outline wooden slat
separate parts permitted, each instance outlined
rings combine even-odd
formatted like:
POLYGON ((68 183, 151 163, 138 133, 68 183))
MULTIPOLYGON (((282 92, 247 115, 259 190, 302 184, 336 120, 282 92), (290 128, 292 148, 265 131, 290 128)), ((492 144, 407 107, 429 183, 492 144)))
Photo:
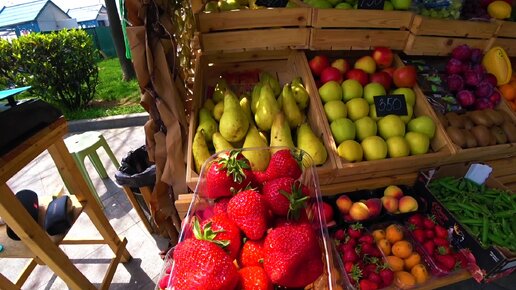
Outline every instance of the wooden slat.
POLYGON ((463 38, 443 37, 439 37, 425 36, 415 35, 411 33, 408 38, 404 52, 410 55, 449 55, 453 49, 457 46, 462 44, 466 44, 471 47, 478 48, 484 50, 488 49, 490 47, 490 43, 489 39, 473 39, 463 38))
POLYGON ((352 29, 324 29, 312 28, 310 40, 310 50, 368 50, 373 49, 378 46, 385 46, 395 50, 402 50, 405 46, 409 33, 408 31, 382 30, 352 29))
POLYGON ((107 270, 101 285, 100 289, 103 290, 108 290, 115 273, 117 267, 120 262, 121 258, 124 256, 124 252, 126 252, 127 239, 126 238, 122 238, 117 251, 115 252, 115 256, 110 263, 107 270))
POLYGON ((380 12, 376 10, 352 10, 330 9, 313 9, 312 27, 319 28, 365 28, 398 29, 409 29, 413 18, 413 13, 404 11, 384 11, 380 12))
POLYGON ((509 56, 516 56, 516 38, 504 38, 498 37, 494 40, 493 45, 493 47, 499 46, 503 48, 509 56))
POLYGON ((0 289, 5 290, 18 290, 21 288, 14 284, 4 276, 0 273, 0 289))
POLYGON ((32 272, 37 265, 37 262, 33 259, 31 259, 25 266, 21 273, 16 280, 16 286, 20 288, 21 288, 32 272))
POLYGON ((270 8, 268 9, 244 10, 229 11, 209 13, 202 12, 198 14, 199 30, 201 33, 226 30, 267 28, 282 27, 307 27, 311 21, 311 8, 270 8))
POLYGON ((500 21, 500 27, 497 33, 497 36, 500 37, 516 38, 516 23, 511 21, 500 21))
POLYGON ((454 284, 471 278, 471 274, 468 271, 464 270, 460 270, 458 271, 453 273, 447 276, 441 277, 434 279, 431 280, 427 283, 421 286, 414 288, 411 289, 415 290, 431 290, 439 288, 448 285, 454 284))
POLYGON ((361 190, 375 189, 395 184, 398 185, 406 185, 410 186, 414 184, 418 176, 418 173, 411 173, 403 174, 398 172, 394 173, 391 171, 390 176, 378 177, 374 177, 374 175, 369 175, 368 179, 360 176, 358 180, 350 180, 344 181, 337 183, 331 184, 321 185, 321 191, 322 195, 327 196, 339 194, 339 193, 350 192, 361 190))
POLYGON ((438 19, 416 15, 413 20, 410 30, 413 33, 417 35, 438 36, 463 37, 466 38, 480 38, 487 39, 494 36, 500 25, 497 21, 490 22, 474 21, 443 19, 438 19))
POLYGON ((175 202, 175 205, 177 209, 179 215, 182 220, 186 215, 188 211, 190 204, 193 198, 194 194, 180 194, 179 196, 178 194, 178 198, 175 202))
POLYGON ((259 29, 240 31, 217 32, 205 34, 201 34, 201 44, 202 48, 205 53, 222 52, 220 51, 229 52, 264 49, 283 49, 287 48, 302 49, 308 48, 309 38, 309 28, 276 28, 274 29, 259 29))

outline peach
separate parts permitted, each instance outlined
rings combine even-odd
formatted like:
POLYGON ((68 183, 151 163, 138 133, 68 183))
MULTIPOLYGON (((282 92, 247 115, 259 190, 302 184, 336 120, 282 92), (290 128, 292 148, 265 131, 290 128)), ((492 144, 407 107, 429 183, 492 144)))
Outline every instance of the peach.
POLYGON ((391 196, 396 198, 399 199, 403 196, 403 192, 400 187, 393 185, 389 185, 384 191, 384 196, 391 196))
POLYGON ((365 203, 369 210, 370 217, 375 217, 380 215, 382 208, 382 203, 380 199, 378 198, 370 198, 372 199, 368 199, 365 203))
POLYGON ((399 201, 399 209, 401 213, 403 213, 415 211, 418 209, 418 204, 416 200, 413 197, 409 196, 403 196, 399 201))
POLYGON ((385 196, 381 198, 381 199, 383 206, 389 213, 396 213, 398 210, 398 199, 392 196, 385 196))
POLYGON ((350 198, 346 195, 342 195, 337 199, 336 204, 339 210, 342 214, 347 214, 350 210, 351 207, 353 203, 350 198))
POLYGON ((370 217, 370 213, 368 208, 366 204, 362 202, 354 202, 349 211, 350 216, 356 221, 360 221, 368 219, 370 217))

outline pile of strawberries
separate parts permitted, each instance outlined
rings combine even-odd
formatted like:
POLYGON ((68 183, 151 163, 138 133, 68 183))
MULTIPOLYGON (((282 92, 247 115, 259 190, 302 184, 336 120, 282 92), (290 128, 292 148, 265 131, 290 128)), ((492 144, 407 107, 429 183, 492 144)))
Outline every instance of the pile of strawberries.
POLYGON ((393 282, 394 278, 394 273, 384 261, 383 255, 375 243, 373 236, 365 231, 360 223, 350 225, 347 229, 339 229, 334 233, 333 237, 337 246, 337 249, 343 261, 345 270, 351 282, 357 289, 366 290, 372 290, 379 289, 390 286, 393 282))
POLYGON ((237 150, 231 151, 214 161, 206 171, 205 186, 198 194, 203 198, 214 200, 213 215, 204 220, 194 218, 184 240, 177 245, 173 254, 174 265, 161 280, 159 285, 160 289, 219 289, 223 290, 240 289, 271 289, 275 286, 294 288, 304 287, 313 282, 323 273, 322 253, 317 235, 307 215, 307 201, 310 196, 310 191, 299 179, 302 173, 300 162, 302 157, 287 149, 278 151, 272 155, 268 168, 263 172, 253 172, 247 159, 237 150))
POLYGON ((414 214, 407 219, 408 227, 414 239, 423 246, 426 256, 430 257, 435 264, 440 270, 448 273, 457 268, 466 267, 467 263, 463 255, 454 252, 448 239, 448 231, 442 226, 436 223, 432 216, 424 216, 420 214, 414 214))

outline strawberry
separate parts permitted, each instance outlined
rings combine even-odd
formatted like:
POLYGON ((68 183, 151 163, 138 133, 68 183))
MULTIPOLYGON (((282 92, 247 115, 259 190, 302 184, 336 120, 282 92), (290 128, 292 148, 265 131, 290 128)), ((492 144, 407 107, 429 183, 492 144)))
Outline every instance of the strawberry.
POLYGON ((363 227, 362 224, 358 223, 354 223, 356 224, 352 224, 348 229, 348 235, 352 238, 358 239, 359 238, 362 236, 362 231, 363 227))
POLYGON ((451 252, 449 246, 438 246, 436 250, 435 249, 436 253, 437 253, 441 255, 446 255, 451 254, 451 252))
POLYGON ((357 240, 348 236, 349 237, 345 240, 344 244, 348 244, 352 246, 354 248, 357 244, 357 240))
POLYGON ((374 241, 374 239, 371 234, 366 234, 364 235, 357 240, 363 244, 368 244, 373 245, 374 241))
POLYGON ((273 283, 279 286, 296 288, 305 286, 315 281, 323 273, 323 267, 322 256, 317 237, 310 223, 293 223, 272 229, 266 236, 264 244, 264 262, 263 266, 267 274, 273 283))
POLYGON ((246 240, 239 254, 238 259, 238 264, 242 267, 258 266, 262 266, 264 256, 263 247, 263 240, 256 241, 252 240, 246 240))
POLYGON ((455 266, 456 262, 455 258, 451 255, 438 255, 434 256, 436 263, 443 268, 448 271, 451 271, 455 266))
POLYGON ((423 246, 427 252, 428 253, 431 255, 434 252, 435 246, 434 242, 431 240, 426 241, 423 245, 423 246))
POLYGON ((414 214, 408 218, 408 222, 416 227, 416 228, 421 229, 423 226, 423 219, 422 215, 418 214, 414 214))
POLYGON ((203 192, 203 197, 216 199, 220 197, 229 196, 243 188, 253 183, 254 177, 253 173, 250 169, 249 161, 245 159, 239 150, 232 150, 226 155, 211 163, 206 174, 206 183, 205 190, 200 192, 203 192))
POLYGON ((385 269, 380 270, 379 274, 382 279, 383 283, 382 285, 385 287, 389 286, 393 283, 394 279, 394 273, 387 266, 383 268, 385 269))
POLYGON ((224 197, 216 200, 216 201, 214 204, 213 210, 214 214, 225 213, 227 212, 227 206, 229 202, 230 198, 228 197, 224 197))
POLYGON ((351 243, 346 243, 344 244, 339 245, 339 249, 341 253, 349 252, 350 251, 354 251, 356 246, 351 243))
POLYGON ((262 194, 267 204, 275 215, 283 217, 294 217, 294 219, 299 216, 299 212, 304 208, 307 199, 309 198, 303 190, 304 185, 290 177, 281 177, 267 182, 263 185, 262 194))
POLYGON ((194 238, 189 238, 176 245, 173 255, 174 263, 174 268, 172 272, 171 289, 191 289, 193 284, 199 289, 235 289, 239 281, 239 277, 237 269, 232 260, 224 250, 214 243, 194 238))
POLYGON ((348 262, 350 261, 346 262, 345 262, 344 266, 346 273, 350 273, 351 271, 353 266, 354 266, 353 262, 348 262))
POLYGON ((194 225, 194 233, 196 238, 204 240, 216 242, 217 244, 222 245, 232 259, 236 258, 240 250, 241 242, 241 233, 237 225, 228 217, 226 213, 221 213, 206 220, 199 226, 198 220, 195 218, 194 225))
POLYGON ((262 238, 267 228, 267 209, 266 202, 260 194, 254 190, 250 189, 251 190, 245 190, 239 193, 230 199, 227 210, 229 218, 234 221, 249 239, 256 240, 262 238))
POLYGON ((376 257, 382 257, 382 252, 376 247, 375 246, 371 252, 371 256, 376 257))
POLYGON ((425 231, 421 229, 415 229, 412 233, 416 241, 418 241, 420 243, 424 243, 424 242, 426 239, 425 231))
POLYGON ((426 239, 433 239, 435 235, 433 230, 429 229, 427 230, 425 230, 425 235, 426 239))
POLYGON ((464 269, 466 268, 468 264, 468 260, 467 259, 463 254, 459 253, 454 253, 453 255, 456 261, 455 269, 456 268, 460 268, 464 269))
POLYGON ((284 149, 276 152, 272 155, 267 169, 263 172, 255 172, 256 179, 258 183, 261 183, 282 177, 290 177, 294 179, 298 179, 301 175, 302 171, 300 164, 303 158, 303 153, 297 153, 288 149, 284 149))
POLYGON ((377 272, 377 265, 373 264, 368 264, 364 266, 363 271, 364 276, 368 276, 370 273, 374 273, 377 272))
POLYGON ((267 275, 262 267, 258 266, 251 266, 242 268, 238 272, 240 275, 240 280, 241 284, 240 285, 242 290, 272 290, 273 286, 267 275))
POLYGON ((423 220, 423 227, 426 229, 430 229, 430 230, 434 228, 435 226, 435 224, 434 220, 428 217, 424 217, 423 220))
POLYGON ((350 275, 351 283, 354 284, 358 282, 363 276, 362 270, 360 266, 357 264, 356 264, 352 267, 350 275))
POLYGON ((435 238, 434 241, 435 245, 438 246, 449 246, 449 242, 445 239, 441 238, 435 238))
POLYGON ((334 238, 339 241, 343 241, 345 238, 346 233, 344 229, 338 229, 334 234, 334 238))
POLYGON ((172 265, 171 265, 167 267, 165 272, 167 273, 165 274, 170 274, 172 269, 172 265))
POLYGON ((379 288, 383 285, 383 281, 381 277, 378 273, 374 272, 370 272, 366 279, 372 282, 377 285, 378 289, 379 288))
POLYGON ((440 238, 447 239, 448 237, 448 233, 446 229, 440 225, 436 225, 434 229, 436 236, 440 238))
POLYGON ((356 263, 354 262, 358 261, 359 257, 355 250, 353 249, 351 250, 347 250, 342 252, 342 260, 345 262, 349 262, 356 263))
POLYGON ((376 248, 376 246, 372 244, 367 244, 363 243, 365 244, 361 244, 361 254, 364 255, 368 255, 372 256, 372 254, 376 248))
POLYGON ((378 289, 378 285, 371 281, 367 279, 363 279, 359 281, 360 289, 363 290, 374 290, 378 289))
POLYGON ((165 289, 170 286, 169 285, 170 276, 171 275, 167 274, 165 275, 160 279, 159 284, 159 289, 165 289))

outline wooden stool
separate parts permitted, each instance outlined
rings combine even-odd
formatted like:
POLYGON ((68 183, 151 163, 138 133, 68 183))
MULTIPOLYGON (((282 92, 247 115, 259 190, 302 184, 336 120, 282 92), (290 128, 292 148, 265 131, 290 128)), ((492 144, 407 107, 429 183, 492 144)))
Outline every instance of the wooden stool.
MULTIPOLYGON (((73 157, 79 168, 91 191, 101 206, 104 207, 97 192, 86 169, 84 161, 87 156, 102 179, 108 177, 107 173, 98 155, 97 150, 102 147, 104 149, 116 168, 121 167, 118 161, 108 145, 102 134, 98 132, 90 131, 91 132, 86 132, 66 138, 65 143, 70 153, 73 157)), ((70 190, 69 186, 66 187, 70 190)))

